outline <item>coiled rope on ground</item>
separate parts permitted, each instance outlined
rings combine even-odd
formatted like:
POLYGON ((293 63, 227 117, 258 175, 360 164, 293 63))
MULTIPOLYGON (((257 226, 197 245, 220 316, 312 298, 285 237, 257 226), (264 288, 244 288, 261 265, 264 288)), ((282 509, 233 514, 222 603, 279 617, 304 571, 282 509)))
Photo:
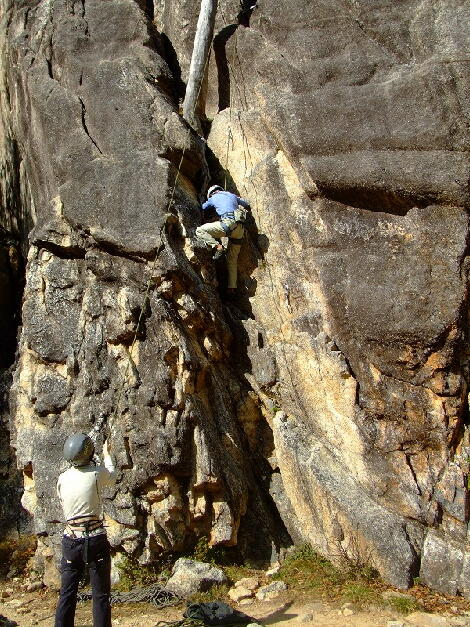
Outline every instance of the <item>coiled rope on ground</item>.
MULTIPOLYGON (((160 584, 153 584, 146 587, 135 587, 131 590, 126 592, 111 592, 110 600, 111 604, 126 603, 150 603, 160 608, 178 605, 182 600, 180 596, 170 591, 165 589, 160 584)), ((78 592, 77 599, 78 602, 88 601, 92 599, 92 595, 90 591, 78 592)))

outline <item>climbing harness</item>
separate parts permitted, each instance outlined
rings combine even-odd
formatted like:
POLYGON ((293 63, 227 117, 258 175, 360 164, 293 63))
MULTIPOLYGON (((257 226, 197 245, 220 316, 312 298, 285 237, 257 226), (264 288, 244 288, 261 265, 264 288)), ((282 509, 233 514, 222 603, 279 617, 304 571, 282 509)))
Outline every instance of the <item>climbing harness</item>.
POLYGON ((237 223, 235 219, 235 215, 232 213, 226 213, 221 217, 220 222, 222 228, 227 236, 230 236, 233 230, 237 227, 237 223))
POLYGON ((239 206, 238 207, 234 213, 234 217, 237 224, 241 224, 243 225, 247 222, 248 218, 248 211, 245 207, 239 206))
POLYGON ((75 535, 78 533, 88 535, 92 532, 104 527, 102 519, 94 518, 81 517, 69 520, 68 519, 66 526, 66 535, 76 538, 85 536, 81 536, 75 535))

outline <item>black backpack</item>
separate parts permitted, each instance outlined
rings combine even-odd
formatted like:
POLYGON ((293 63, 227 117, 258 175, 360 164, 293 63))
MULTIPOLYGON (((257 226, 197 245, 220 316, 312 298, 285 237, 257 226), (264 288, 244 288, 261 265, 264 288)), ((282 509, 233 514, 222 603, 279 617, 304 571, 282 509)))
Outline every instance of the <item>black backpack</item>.
POLYGON ((234 609, 224 602, 215 601, 206 603, 196 603, 188 604, 187 608, 183 615, 185 618, 203 623, 205 625, 211 626, 220 625, 246 625, 257 621, 244 613, 234 609))

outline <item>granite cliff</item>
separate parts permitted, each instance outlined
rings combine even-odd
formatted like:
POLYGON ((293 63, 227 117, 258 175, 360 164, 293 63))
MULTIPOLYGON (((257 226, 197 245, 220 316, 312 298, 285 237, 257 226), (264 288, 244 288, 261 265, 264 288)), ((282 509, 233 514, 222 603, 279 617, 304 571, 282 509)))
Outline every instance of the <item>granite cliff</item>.
POLYGON ((345 554, 372 563, 389 583, 406 588, 416 576, 440 591, 470 595, 470 559, 467 548, 468 500, 468 243, 468 8, 463 0, 383 0, 373 4, 360 0, 286 1, 261 0, 243 12, 237 0, 220 0, 213 50, 200 103, 203 139, 182 120, 179 108, 187 77, 198 6, 186 0, 1 0, 0 198, 1 224, 2 335, 9 338, 2 367, 9 404, 2 454, 9 460, 1 481, 18 482, 10 466, 13 454, 24 479, 23 505, 33 518, 46 580, 50 580, 60 529, 48 521, 61 517, 54 491, 64 438, 73 430, 89 430, 103 414, 121 473, 118 489, 107 496, 107 520, 113 548, 148 563, 164 550, 181 550, 205 534, 214 544, 235 546, 251 561, 271 561, 288 544, 308 542, 331 559, 345 554), (253 217, 241 254, 238 300, 225 304, 223 267, 194 245, 194 230, 200 222, 199 205, 208 182, 222 183, 251 201, 253 217))

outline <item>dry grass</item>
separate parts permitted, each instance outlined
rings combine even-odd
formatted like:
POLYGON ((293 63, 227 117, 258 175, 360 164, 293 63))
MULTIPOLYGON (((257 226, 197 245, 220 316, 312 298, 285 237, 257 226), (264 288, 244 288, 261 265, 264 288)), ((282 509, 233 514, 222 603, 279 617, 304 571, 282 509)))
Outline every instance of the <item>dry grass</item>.
POLYGON ((209 590, 204 592, 200 592, 196 593, 190 597, 191 603, 206 603, 214 601, 222 601, 227 599, 229 589, 229 585, 224 584, 212 586, 209 590))
POLYGON ((5 577, 12 569, 16 575, 21 575, 25 570, 28 562, 35 552, 37 544, 36 536, 23 535, 16 539, 5 539, 0 542, 0 576, 5 577))
POLYGON ((379 579, 377 571, 357 560, 352 561, 345 559, 341 567, 335 566, 328 560, 318 555, 310 546, 306 545, 295 550, 285 561, 275 578, 284 580, 289 586, 289 590, 294 594, 307 593, 321 597, 330 601, 352 602, 357 608, 378 607, 388 607, 405 614, 420 609, 424 609, 420 603, 411 599, 395 598, 385 601, 380 594, 388 588, 379 579))

